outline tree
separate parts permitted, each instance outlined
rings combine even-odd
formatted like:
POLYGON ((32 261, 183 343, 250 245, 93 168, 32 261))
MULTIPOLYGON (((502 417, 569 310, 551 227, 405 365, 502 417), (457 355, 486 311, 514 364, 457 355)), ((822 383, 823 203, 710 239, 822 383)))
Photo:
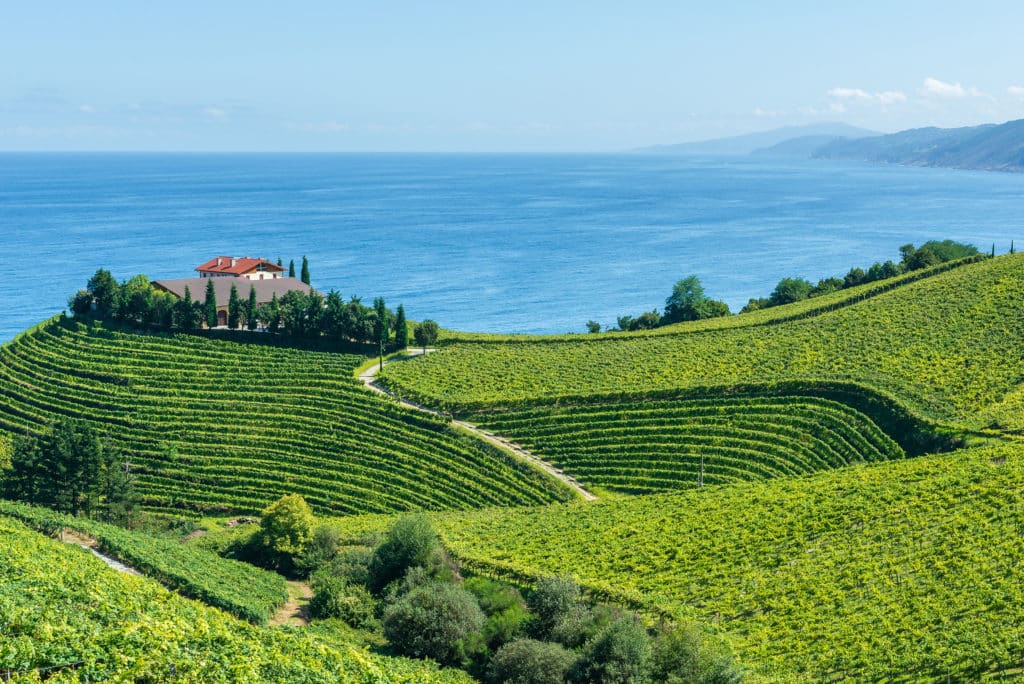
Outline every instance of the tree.
POLYGON ((581 603, 582 597, 579 585, 570 576, 542 576, 537 582, 535 588, 527 597, 527 603, 533 615, 530 631, 533 636, 541 640, 549 638, 554 627, 575 607, 581 603))
POLYGON ((87 283, 87 289, 93 297, 97 316, 103 319, 109 319, 114 315, 117 301, 119 286, 109 271, 99 268, 87 283))
POLYGON ((484 623, 484 616, 473 596, 458 585, 441 582, 432 582, 415 588, 386 608, 383 614, 384 633, 392 646, 402 654, 420 658, 432 658, 445 665, 458 665, 463 662, 467 637, 481 629, 484 623))
POLYGON ((425 355, 428 347, 432 345, 437 341, 439 334, 439 327, 437 323, 430 319, 426 319, 417 325, 414 330, 414 338, 418 346, 422 347, 425 355))
POLYGON ((264 558, 280 570, 288 571, 292 568, 294 558, 302 553, 306 544, 312 537, 316 521, 311 509, 303 498, 297 494, 289 494, 282 497, 263 510, 261 514, 260 528, 255 537, 255 542, 263 553, 264 558))
POLYGON ((139 274, 119 286, 117 301, 118 318, 136 324, 145 324, 151 319, 154 302, 154 289, 145 275, 139 274))
POLYGON ((374 338, 379 347, 380 364, 379 368, 383 369, 383 354, 388 341, 390 328, 388 312, 383 297, 377 297, 374 301, 374 308, 376 317, 374 327, 374 338))
POLYGON ((904 264, 905 269, 909 271, 923 269, 941 263, 939 258, 928 246, 923 246, 915 251, 909 257, 905 259, 904 264))
POLYGON ((662 323, 663 319, 655 310, 650 312, 646 312, 631 320, 629 330, 633 331, 638 330, 647 330, 656 328, 662 323))
POLYGON ((655 681, 677 684, 739 684, 743 678, 743 672, 726 644, 705 633, 695 625, 672 626, 660 634, 654 645, 652 673, 655 681))
POLYGON ((587 332, 592 334, 600 332, 601 328, 601 324, 593 320, 588 320, 586 323, 587 332))
POLYGON ((516 684, 562 684, 577 657, 574 653, 555 643, 547 643, 530 639, 519 639, 502 646, 492 657, 488 671, 488 681, 497 684, 512 682, 516 684))
POLYGON ((341 339, 345 337, 347 332, 345 327, 346 321, 346 315, 345 304, 338 290, 332 289, 328 294, 326 298, 323 319, 323 330, 326 337, 333 339, 341 339))
POLYGON ((289 261, 289 267, 288 278, 295 278, 296 273, 294 259, 289 261))
POLYGON ((229 328, 233 330, 238 330, 240 323, 242 314, 241 303, 236 285, 232 283, 229 295, 227 324, 229 328))
POLYGON ((375 626, 375 618, 376 604, 372 596, 364 587, 347 582, 344 578, 327 573, 318 573, 313 577, 312 586, 314 594, 308 606, 312 617, 320 619, 337 618, 354 628, 366 628, 375 626))
POLYGON ((276 262, 277 266, 282 267, 283 267, 283 264, 281 256, 280 258, 279 256, 276 262))
POLYGON ((173 308, 173 324, 184 332, 191 332, 200 326, 200 316, 195 302, 193 302, 190 290, 187 285, 183 297, 175 302, 173 308))
POLYGON ((441 552, 440 541, 429 519, 423 513, 401 516, 391 527, 385 539, 374 552, 370 565, 370 588, 377 594, 392 582, 401 578, 410 567, 427 567, 435 564, 441 552))
POLYGON ((776 306, 803 300, 808 298, 813 288, 812 284, 807 280, 799 278, 783 278, 777 285, 775 289, 770 295, 768 299, 769 306, 776 306))
POLYGON ((215 288, 213 278, 208 278, 204 306, 204 316, 206 326, 211 329, 217 327, 217 306, 215 288))
POLYGON ((583 652, 570 673, 570 679, 575 682, 618 684, 637 684, 649 681, 651 666, 652 649, 650 641, 637 615, 624 615, 616 620, 586 645, 583 652))
POLYGON ((844 288, 854 287, 867 281, 867 275, 864 270, 858 267, 854 267, 848 272, 844 278, 844 288))
POLYGON ((78 290, 68 301, 68 307, 74 316, 81 316, 89 314, 92 310, 93 298, 92 294, 86 290, 78 290))
POLYGON ((676 282, 670 295, 666 300, 663 324, 700 319, 700 306, 707 298, 704 293, 704 289, 696 275, 691 275, 676 282))
POLYGON ((396 315, 394 324, 395 340, 395 347, 400 350, 405 349, 408 344, 409 335, 408 332, 408 326, 403 305, 399 304, 396 311, 396 315))
POLYGON ((268 331, 272 333, 278 332, 281 324, 281 312, 280 303, 275 292, 273 293, 271 301, 267 304, 261 307, 262 311, 260 317, 266 324, 268 331))
POLYGON ((258 323, 258 310, 256 290, 254 286, 250 284, 250 289, 244 312, 245 319, 248 330, 252 331, 256 330, 258 323))
POLYGON ((308 262, 307 257, 305 255, 302 257, 301 272, 300 279, 304 284, 310 285, 310 276, 308 262))

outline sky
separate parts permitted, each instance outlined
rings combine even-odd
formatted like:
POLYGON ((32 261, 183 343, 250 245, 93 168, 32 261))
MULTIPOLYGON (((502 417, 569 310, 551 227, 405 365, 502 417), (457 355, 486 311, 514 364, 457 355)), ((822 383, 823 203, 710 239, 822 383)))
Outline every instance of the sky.
POLYGON ((291 2, 180 0, 168 3, 55 0, 8 1, 0 16, 0 150, 37 150, 555 152, 618 151, 646 145, 683 142, 824 121, 840 121, 884 132, 922 126, 959 126, 1024 118, 1024 2, 939 2, 859 0, 855 3, 807 2, 602 2, 464 1, 431 2, 311 0, 291 2))

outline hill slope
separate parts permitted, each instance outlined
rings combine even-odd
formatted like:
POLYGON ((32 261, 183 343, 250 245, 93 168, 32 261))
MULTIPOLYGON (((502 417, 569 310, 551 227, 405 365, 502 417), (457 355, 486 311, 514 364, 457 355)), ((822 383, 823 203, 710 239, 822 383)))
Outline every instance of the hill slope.
POLYGON ((542 503, 572 498, 572 493, 558 482, 484 444, 452 430, 445 420, 405 408, 366 392, 351 375, 362 357, 219 341, 186 335, 166 336, 116 331, 69 322, 50 323, 0 349, 0 430, 37 432, 63 417, 84 418, 129 454, 137 486, 149 510, 229 512, 256 512, 284 493, 300 493, 318 510, 341 513, 542 503))
POLYGON ((659 145, 641 148, 634 151, 643 154, 676 155, 746 155, 755 150, 773 145, 792 138, 806 136, 820 136, 853 138, 879 135, 875 132, 839 122, 825 122, 801 126, 790 126, 759 132, 695 142, 659 145))
POLYGON ((799 380, 856 383, 898 398, 921 416, 962 427, 979 428, 988 425, 998 407, 1001 429, 1024 429, 1024 413, 1013 410, 1024 402, 1019 389, 1024 378, 1024 361, 1018 349, 1024 333, 1024 254, 984 260, 915 282, 840 309, 772 325, 701 330, 680 325, 677 333, 591 340, 579 337, 557 341, 505 343, 456 343, 426 357, 386 368, 382 375, 389 386, 429 404, 463 409, 542 398, 576 397, 608 393, 638 393, 691 387, 799 380))

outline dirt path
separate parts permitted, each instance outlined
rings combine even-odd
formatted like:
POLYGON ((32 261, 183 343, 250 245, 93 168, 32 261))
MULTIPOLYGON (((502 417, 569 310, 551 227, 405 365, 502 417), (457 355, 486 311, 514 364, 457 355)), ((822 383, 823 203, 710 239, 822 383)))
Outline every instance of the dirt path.
POLYGON ((138 576, 142 576, 138 571, 103 553, 98 550, 96 540, 69 529, 65 528, 61 533, 61 540, 87 549, 113 569, 123 573, 138 576))
MULTIPOLYGON (((570 487, 584 500, 592 501, 598 498, 587 490, 574 478, 555 466, 517 444, 468 422, 460 420, 452 420, 452 424, 470 433, 480 439, 538 467, 547 473, 570 487)), ((446 415, 441 412, 423 405, 398 397, 375 381, 381 366, 379 362, 360 374, 359 378, 369 390, 397 399, 404 406, 436 415, 446 415)), ((383 361, 385 366, 391 363, 406 360, 413 357, 423 355, 424 349, 408 349, 406 355, 383 361)), ((435 350, 428 348, 427 353, 435 350)))
POLYGON ((266 624, 270 626, 288 625, 293 626, 306 626, 310 623, 308 611, 309 602, 313 595, 311 587, 306 583, 295 581, 287 581, 289 599, 266 624))

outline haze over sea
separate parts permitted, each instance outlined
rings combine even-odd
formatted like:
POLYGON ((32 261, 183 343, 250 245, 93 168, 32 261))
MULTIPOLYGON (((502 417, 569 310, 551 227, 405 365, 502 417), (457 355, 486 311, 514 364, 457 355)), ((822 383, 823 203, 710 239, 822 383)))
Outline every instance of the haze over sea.
POLYGON ((781 277, 798 276, 814 280, 897 257, 900 244, 950 238, 1005 253, 1014 239, 1024 248, 1024 175, 750 158, 675 158, 622 155, 11 154, 0 154, 0 242, 6 274, 0 313, 0 342, 58 312, 99 266, 109 269, 120 281, 140 272, 154 278, 191 277, 195 266, 217 254, 302 260, 309 256, 314 288, 360 295, 366 303, 381 294, 392 308, 402 302, 412 319, 433 318, 446 327, 477 331, 545 333, 582 332, 588 318, 610 326, 622 314, 661 308, 675 281, 691 273, 699 276, 709 297, 724 299, 735 312, 751 297, 766 296, 781 277))

